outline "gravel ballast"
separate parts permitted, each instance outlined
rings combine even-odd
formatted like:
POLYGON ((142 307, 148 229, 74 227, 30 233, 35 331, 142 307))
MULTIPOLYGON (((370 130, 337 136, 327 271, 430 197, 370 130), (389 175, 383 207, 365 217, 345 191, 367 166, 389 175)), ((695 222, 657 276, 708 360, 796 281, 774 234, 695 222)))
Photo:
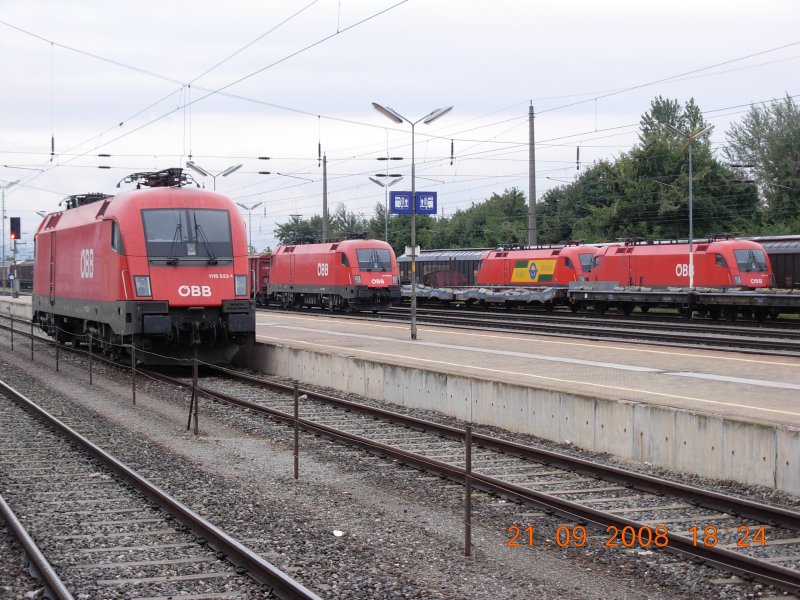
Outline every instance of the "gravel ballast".
MULTIPOLYGON (((757 584, 742 584, 721 572, 690 565, 666 553, 640 549, 561 548, 552 543, 554 529, 564 521, 479 493, 474 494, 473 551, 470 557, 463 556, 463 488, 380 459, 302 434, 300 480, 292 479, 292 430, 201 400, 200 437, 186 431, 189 392, 139 380, 136 406, 132 405, 128 374, 95 364, 94 385, 89 387, 87 369, 62 356, 60 372, 54 372, 52 356, 42 349, 33 364, 23 352, 10 353, 6 342, 0 348, 0 378, 60 415, 72 425, 219 526, 244 540, 247 545, 325 598, 610 598, 757 597, 769 592, 757 584), (534 546, 507 547, 509 525, 535 526, 534 546)), ((0 569, 0 588, 19 590, 13 570, 0 569)))

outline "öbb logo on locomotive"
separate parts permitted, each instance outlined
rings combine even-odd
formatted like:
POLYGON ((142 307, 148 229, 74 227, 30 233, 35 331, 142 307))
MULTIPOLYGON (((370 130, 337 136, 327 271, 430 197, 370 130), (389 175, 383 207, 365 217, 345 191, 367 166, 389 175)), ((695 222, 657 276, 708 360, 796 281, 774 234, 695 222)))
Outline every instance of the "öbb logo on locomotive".
POLYGON ((328 263, 317 263, 317 275, 321 277, 325 277, 329 275, 329 267, 328 263))
POLYGON ((675 272, 676 276, 681 277, 688 277, 690 269, 688 264, 684 263, 678 263, 675 268, 675 272))
POLYGON ((81 279, 86 279, 93 278, 94 270, 94 249, 81 249, 80 262, 80 275, 81 279))
POLYGON ((184 285, 178 286, 178 294, 182 297, 212 297, 211 286, 184 285))

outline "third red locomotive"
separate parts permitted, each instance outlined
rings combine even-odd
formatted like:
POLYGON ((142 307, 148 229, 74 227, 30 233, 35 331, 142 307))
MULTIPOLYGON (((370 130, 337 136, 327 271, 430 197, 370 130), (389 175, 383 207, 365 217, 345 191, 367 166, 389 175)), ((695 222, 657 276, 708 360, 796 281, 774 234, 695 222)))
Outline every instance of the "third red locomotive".
POLYGON ((480 286, 555 286, 566 287, 572 282, 588 282, 596 247, 575 245, 513 249, 502 248, 488 251, 481 256, 480 265, 476 272, 475 283, 480 286))

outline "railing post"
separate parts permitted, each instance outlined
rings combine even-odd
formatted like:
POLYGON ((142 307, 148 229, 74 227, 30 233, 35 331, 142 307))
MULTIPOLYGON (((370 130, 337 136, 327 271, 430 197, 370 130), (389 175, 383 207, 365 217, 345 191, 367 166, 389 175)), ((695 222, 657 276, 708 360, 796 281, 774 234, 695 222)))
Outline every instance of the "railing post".
POLYGON ((198 424, 199 402, 199 397, 197 393, 198 373, 198 362, 196 356, 193 359, 193 386, 194 408, 193 417, 194 415, 194 435, 197 436, 198 434, 198 424))
POLYGON ((471 452, 472 441, 471 424, 465 425, 465 493, 465 527, 464 550, 464 556, 471 556, 471 497, 472 493, 471 476, 472 459, 471 452))
POLYGON ((89 381, 90 385, 93 385, 93 350, 92 346, 93 346, 91 334, 89 333, 87 335, 89 358, 89 381))
POLYGON ((136 403, 136 353, 135 346, 132 339, 130 346, 131 352, 131 358, 132 380, 132 402, 135 407, 136 403))
POLYGON ((294 454, 293 458, 294 462, 294 478, 296 481, 299 477, 299 390, 297 381, 295 381, 293 385, 294 411, 294 454))
POLYGON ((30 339, 31 341, 31 360, 33 363, 34 359, 34 323, 32 319, 31 321, 30 339))

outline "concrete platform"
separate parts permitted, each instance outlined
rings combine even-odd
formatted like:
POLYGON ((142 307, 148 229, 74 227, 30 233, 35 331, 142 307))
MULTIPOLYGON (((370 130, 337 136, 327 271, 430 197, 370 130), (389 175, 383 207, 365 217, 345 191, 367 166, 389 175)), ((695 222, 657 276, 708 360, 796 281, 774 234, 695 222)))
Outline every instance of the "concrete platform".
POLYGON ((412 407, 431 409, 456 417, 562 442, 567 440, 581 447, 698 475, 764 485, 800 495, 800 359, 520 334, 504 334, 419 326, 417 341, 410 340, 409 325, 327 317, 303 313, 285 314, 262 312, 257 317, 257 346, 241 359, 256 369, 412 407))

